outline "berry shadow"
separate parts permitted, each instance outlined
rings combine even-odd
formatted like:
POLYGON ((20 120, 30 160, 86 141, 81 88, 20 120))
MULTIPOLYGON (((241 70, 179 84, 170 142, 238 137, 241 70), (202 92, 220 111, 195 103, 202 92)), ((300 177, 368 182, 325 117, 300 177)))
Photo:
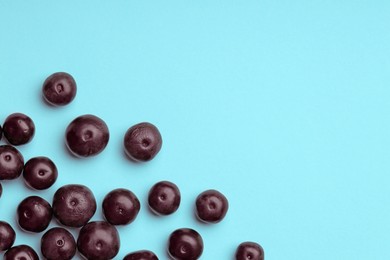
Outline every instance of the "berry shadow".
POLYGON ((76 156, 72 153, 70 151, 66 144, 66 143, 65 139, 62 144, 63 146, 63 150, 65 150, 65 154, 69 157, 67 158, 77 159, 81 159, 81 158, 76 156))
POLYGON ((137 168, 140 167, 145 167, 147 164, 147 162, 145 162, 137 161, 131 158, 126 154, 122 141, 121 141, 120 145, 117 146, 120 147, 122 151, 121 150, 122 157, 127 163, 127 164, 137 168))
POLYGON ((126 160, 131 162, 132 164, 137 165, 141 165, 145 163, 141 162, 135 160, 127 155, 124 149, 124 146, 123 145, 121 146, 122 150, 122 158, 126 159, 126 160))
POLYGON ((42 84, 44 83, 42 83, 36 88, 37 90, 37 94, 38 100, 41 100, 41 103, 45 105, 47 107, 52 108, 54 108, 52 109, 57 108, 57 107, 49 103, 45 98, 43 94, 42 84))
POLYGON ((56 108, 56 106, 54 106, 47 101, 44 97, 43 92, 42 94, 42 90, 40 87, 39 91, 40 90, 38 94, 39 96, 40 101, 41 99, 41 103, 42 103, 46 106, 52 108, 56 108))

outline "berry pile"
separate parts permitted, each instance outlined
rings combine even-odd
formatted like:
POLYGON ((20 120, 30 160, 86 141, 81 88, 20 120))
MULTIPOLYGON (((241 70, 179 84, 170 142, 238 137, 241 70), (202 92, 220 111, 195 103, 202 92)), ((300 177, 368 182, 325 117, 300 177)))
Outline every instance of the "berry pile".
MULTIPOLYGON (((41 238, 41 251, 45 259, 73 259, 77 250, 85 259, 112 259, 118 254, 120 247, 120 237, 115 225, 128 225, 136 219, 141 207, 140 201, 132 191, 122 188, 114 189, 103 198, 102 207, 105 220, 99 221, 90 221, 97 209, 97 202, 93 193, 87 186, 76 184, 69 184, 59 188, 54 194, 52 204, 38 196, 30 196, 21 201, 16 210, 16 219, 21 229, 27 232, 38 233, 45 231, 54 217, 61 226, 46 231, 41 238), (81 228, 76 241, 66 227, 81 228)), ((0 140, 4 136, 9 144, 0 145, 0 180, 13 180, 22 175, 27 186, 32 189, 41 190, 50 188, 57 181, 58 173, 56 165, 49 157, 33 157, 25 163, 22 155, 14 146, 26 144, 33 139, 35 132, 35 124, 29 116, 21 113, 15 113, 8 116, 0 130, 0 140)), ((90 114, 77 117, 67 126, 65 134, 65 143, 70 153, 77 157, 95 156, 102 152, 108 144, 110 136, 108 127, 102 119, 90 114)), ((152 160, 159 152, 162 146, 162 137, 157 127, 150 123, 144 122, 130 127, 124 135, 123 143, 125 152, 129 159, 135 162, 146 162, 152 160)), ((204 246, 202 237, 197 231, 189 228, 181 228, 172 232, 168 239, 167 250, 171 260, 193 260, 201 258, 204 246)), ((170 215, 177 211, 181 202, 181 194, 179 189, 173 182, 161 181, 152 186, 148 194, 148 205, 151 212, 159 216, 170 215)), ((68 104, 75 98, 77 90, 76 82, 70 74, 61 72, 50 75, 44 83, 42 89, 44 100, 51 106, 63 106, 68 104)), ((195 214, 200 222, 215 224, 223 220, 228 211, 229 205, 227 198, 218 190, 207 190, 198 195, 195 201, 195 214)), ((34 249, 27 245, 13 246, 16 236, 15 230, 6 221, 0 221, 0 251, 5 251, 4 260, 16 259, 35 260, 39 258, 34 249)), ((243 242, 236 249, 235 260, 264 260, 264 253, 262 247, 254 242, 243 242)), ((141 250, 127 254, 123 260, 157 260, 157 256, 149 250, 141 250)), ((0 182, 0 198, 2 195, 2 187, 0 182)))

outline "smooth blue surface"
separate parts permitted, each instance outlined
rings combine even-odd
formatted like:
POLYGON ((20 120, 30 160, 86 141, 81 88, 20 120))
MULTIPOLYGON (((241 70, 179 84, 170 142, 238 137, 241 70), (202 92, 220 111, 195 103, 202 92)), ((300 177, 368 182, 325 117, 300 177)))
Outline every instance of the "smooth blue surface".
MULTIPOLYGON (((4 192, 0 202, 0 219, 9 221, 16 228, 15 211, 19 202, 28 195, 37 194, 50 201, 56 189, 67 183, 80 183, 90 186, 100 205, 94 220, 101 219, 101 202, 105 194, 114 188, 123 187, 133 190, 142 202, 142 210, 134 223, 119 228, 122 244, 117 260, 129 252, 141 249, 153 249, 162 259, 166 259, 165 246, 170 232, 179 227, 193 227, 202 234, 206 246, 202 259, 232 259, 237 245, 242 241, 253 240, 264 246, 267 260, 296 259, 303 260, 390 259, 390 102, 390 1, 383 0, 209 1, 43 1, 0 0, 0 122, 13 112, 24 112, 33 118, 37 129, 34 141, 19 148, 26 159, 40 155, 50 156, 59 168, 59 179, 50 190, 42 192, 28 190, 20 179, 3 183, 4 192), (78 115, 92 113, 104 119, 110 128, 111 138, 106 150, 95 158, 77 159, 70 156, 64 147, 64 131, 69 122, 78 115), (125 158, 122 151, 122 137, 129 126, 144 121, 153 122, 161 131, 164 141, 160 154, 151 163, 135 164, 125 158), (41 99, 41 86, 46 77, 55 71, 67 71, 74 76, 78 84, 78 94, 73 103, 65 108, 49 108, 41 99), (218 189, 229 198, 230 209, 225 220, 217 225, 202 225, 193 218, 194 200, 199 193, 208 188, 218 189), (149 188, 160 179, 174 181, 182 191, 182 205, 174 215, 167 217, 155 217, 148 211, 146 201, 149 188)), ((16 244, 28 243, 38 250, 40 235, 27 234, 18 230, 16 244)))

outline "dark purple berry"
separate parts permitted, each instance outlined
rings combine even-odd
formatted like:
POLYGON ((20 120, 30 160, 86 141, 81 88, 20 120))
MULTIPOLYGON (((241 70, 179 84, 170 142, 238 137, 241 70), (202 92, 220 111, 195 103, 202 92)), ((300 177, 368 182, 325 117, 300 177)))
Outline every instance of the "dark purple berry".
POLYGON ((17 217, 19 225, 23 230, 33 232, 41 232, 45 230, 48 226, 52 218, 52 209, 50 205, 47 201, 40 197, 36 196, 31 196, 24 199, 19 205, 17 209, 17 217))
POLYGON ((64 72, 58 72, 49 76, 45 81, 42 88, 43 96, 46 101, 50 104, 54 106, 63 106, 68 104, 75 98, 77 90, 77 86, 75 81, 73 77, 69 74, 64 72))
POLYGON ((22 145, 27 143, 31 141, 34 136, 35 132, 35 127, 34 123, 31 118, 24 114, 20 113, 15 113, 8 116, 5 121, 3 125, 3 129, 4 135, 9 142, 13 145, 22 145))
POLYGON ((203 192, 197 197, 196 202, 196 215, 199 220, 206 223, 217 223, 223 220, 228 210, 229 205, 228 201, 224 195, 218 191, 214 190, 208 190, 203 192))
POLYGON ((125 189, 115 189, 106 195, 103 201, 103 213, 106 219, 110 224, 115 225, 123 225, 128 224, 134 221, 138 214, 140 210, 140 203, 138 199, 134 193, 129 190, 125 189))
POLYGON ((1 145, 0 148, 0 180, 9 180, 18 178, 21 174, 23 169, 24 163, 24 159, 22 155, 17 149, 12 146, 8 145, 1 145))
POLYGON ((96 222, 91 222, 84 226, 80 231, 77 241, 77 247, 82 256, 87 259, 100 260, 112 259, 116 256, 119 250, 120 246, 120 240, 118 232, 115 227, 107 222, 103 221, 94 221, 96 222))
POLYGON ((1 198, 3 190, 2 185, 0 182, 0 198, 1 198))
POLYGON ((235 258, 237 260, 264 260, 264 252, 262 247, 258 244, 254 242, 242 242, 238 247, 236 251, 235 258))
POLYGON ((1 125, 0 126, 0 141, 2 139, 3 131, 1 125))
POLYGON ((157 154, 160 150, 162 145, 162 138, 160 133, 157 127, 150 123, 144 122, 133 126, 129 128, 125 134, 124 141, 124 146, 127 156, 131 159, 135 161, 143 161, 143 162, 152 160, 157 154))
POLYGON ((93 115, 84 115, 78 117, 72 121, 69 125, 66 130, 66 144, 68 148, 72 154, 78 157, 87 157, 96 155, 103 151, 107 145, 109 140, 109 131, 107 126, 105 122, 101 119, 93 115))
POLYGON ((152 251, 146 250, 139 250, 141 251, 136 251, 128 254, 122 259, 124 260, 158 260, 158 258, 152 251))
POLYGON ((160 215, 168 215, 174 213, 179 207, 181 199, 181 195, 179 190, 177 186, 173 183, 168 181, 162 181, 157 183, 150 189, 148 197, 148 201, 149 207, 155 214, 160 215))
POLYGON ((39 258, 36 252, 30 246, 26 245, 20 245, 10 248, 4 255, 3 260, 39 260, 39 258))
POLYGON ((183 228, 175 230, 170 236, 168 243, 168 252, 171 258, 175 260, 194 260, 199 259, 203 251, 203 242, 202 238, 198 232, 192 229, 183 228))
POLYGON ((94 196, 91 190, 87 187, 83 185, 71 184, 70 185, 66 185, 58 189, 55 193, 53 199, 53 211, 54 215, 61 224, 71 227, 81 227, 88 223, 96 211, 96 201, 94 196))
POLYGON ((8 223, 4 221, 0 221, 0 252, 3 251, 7 250, 12 247, 13 244, 15 240, 16 235, 14 230, 9 223, 8 223))
POLYGON ((48 260, 55 260, 59 259, 64 260, 68 260, 72 259, 76 252, 76 243, 74 238, 70 232, 63 228, 56 227, 49 230, 42 236, 41 241, 41 251, 43 256, 48 260))
POLYGON ((34 189, 41 190, 46 189, 52 186, 55 182, 57 178, 58 174, 57 168, 53 162, 49 158, 45 157, 35 157, 27 161, 24 167, 23 174, 26 184, 30 187, 34 189))

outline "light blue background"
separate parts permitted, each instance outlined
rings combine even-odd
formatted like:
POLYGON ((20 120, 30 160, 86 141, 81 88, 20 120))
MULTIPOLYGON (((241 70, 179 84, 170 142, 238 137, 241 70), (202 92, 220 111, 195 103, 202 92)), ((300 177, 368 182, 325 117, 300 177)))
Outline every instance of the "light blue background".
MULTIPOLYGON (((172 1, 42 1, 0 0, 0 122, 13 112, 23 112, 32 117, 36 125, 36 135, 32 142, 19 148, 26 159, 40 155, 50 156, 59 168, 59 179, 51 189, 43 192, 27 190, 22 179, 3 183, 4 192, 0 202, 0 219, 9 221, 16 228, 15 211, 19 202, 28 195, 36 194, 50 201, 56 189, 67 183, 81 183, 91 187, 100 207, 93 219, 101 219, 101 202, 105 194, 114 188, 123 187, 133 190, 142 202, 142 209, 135 222, 119 229, 122 241, 119 259, 129 252, 141 249, 150 249, 166 260, 165 245, 170 232, 179 227, 196 228, 204 238, 205 247, 202 259, 232 259, 237 245, 242 241, 253 240, 264 246, 267 260, 295 259, 300 260, 390 259, 390 107, 390 0, 324 0, 172 1), (107 148, 97 157, 81 160, 69 156, 63 144, 65 128, 72 119, 88 112, 103 118, 110 128, 111 138, 107 148), (161 131, 164 142, 160 153, 151 163, 135 164, 123 157, 122 139, 127 127, 143 121, 153 122, 161 131), (41 102, 41 86, 46 77, 55 71, 66 71, 74 76, 78 84, 77 97, 71 105, 63 108, 52 108, 41 102), (229 198, 230 209, 225 220, 219 224, 210 226, 198 223, 193 216, 194 200, 199 193, 210 188, 218 189, 229 198), (155 217, 148 211, 146 201, 149 188, 159 180, 170 180, 178 185, 182 193, 182 204, 176 214, 168 217, 155 217)), ((16 244, 27 243, 38 249, 41 235, 26 234, 18 230, 16 244)))

